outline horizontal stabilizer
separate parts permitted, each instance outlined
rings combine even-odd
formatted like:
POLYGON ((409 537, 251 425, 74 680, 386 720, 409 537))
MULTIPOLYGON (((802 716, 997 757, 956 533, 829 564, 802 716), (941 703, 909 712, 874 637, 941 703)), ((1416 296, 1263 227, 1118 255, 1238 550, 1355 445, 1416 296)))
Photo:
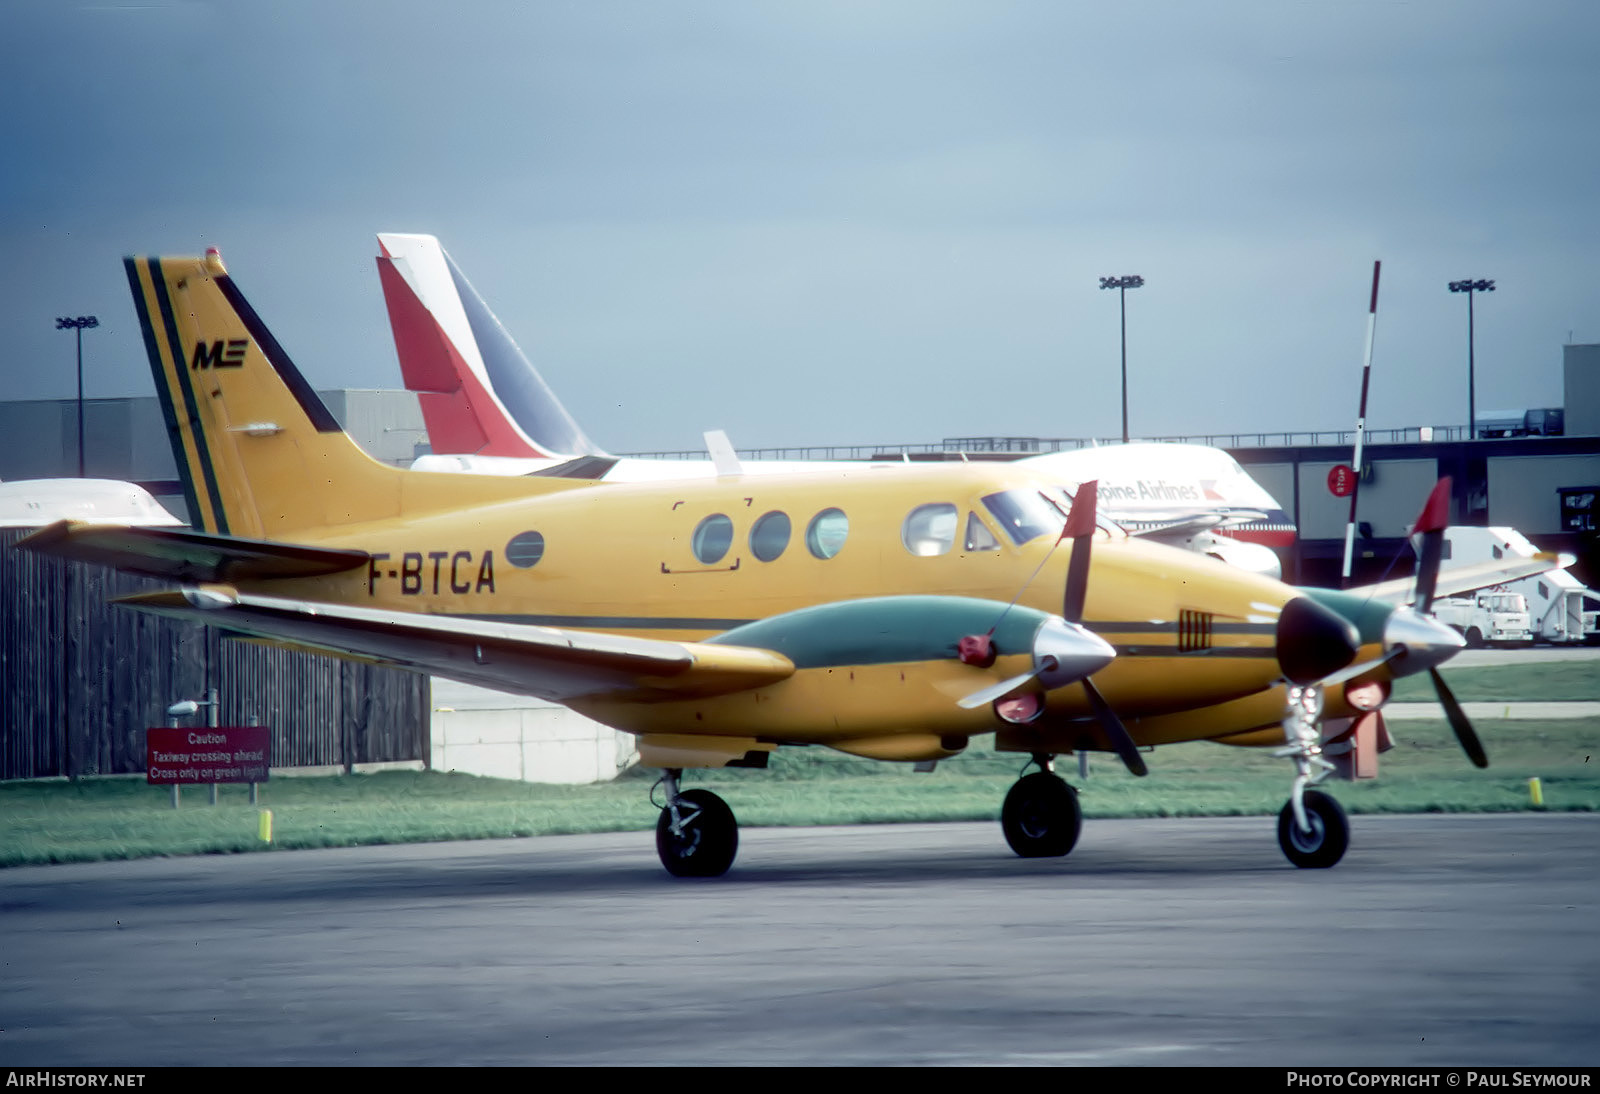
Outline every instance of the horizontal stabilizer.
POLYGON ((187 582, 212 582, 319 576, 354 569, 368 564, 369 555, 365 551, 316 548, 247 539, 186 529, 108 526, 62 521, 42 529, 16 542, 19 548, 159 578, 187 582))
POLYGON ((229 587, 212 587, 140 594, 115 601, 146 612, 201 623, 283 646, 396 666, 500 690, 561 702, 603 696, 644 701, 724 694, 775 682, 793 674, 795 666, 787 657, 771 651, 739 646, 684 643, 455 616, 419 614, 240 593, 229 587))
POLYGON ((533 472, 535 476, 566 478, 595 481, 603 479, 618 462, 618 457, 602 456, 581 456, 565 462, 533 472))

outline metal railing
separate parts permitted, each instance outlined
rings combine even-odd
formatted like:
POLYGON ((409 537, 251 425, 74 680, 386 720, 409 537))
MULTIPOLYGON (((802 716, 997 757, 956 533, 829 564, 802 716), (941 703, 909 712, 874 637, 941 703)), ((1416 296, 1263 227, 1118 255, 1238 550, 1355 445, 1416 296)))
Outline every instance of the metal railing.
MULTIPOLYGON (((947 438, 936 443, 878 444, 738 448, 738 456, 755 460, 890 460, 904 458, 948 457, 957 454, 1035 454, 1121 444, 1120 438, 1053 438, 992 436, 947 438)), ((1241 432, 1145 437, 1135 441, 1194 444, 1227 449, 1271 447, 1351 447, 1354 443, 1354 430, 1343 431, 1241 432)), ((1365 444, 1411 444, 1467 440, 1466 425, 1450 426, 1422 426, 1366 431, 1365 444)), ((624 455, 651 458, 706 459, 703 449, 628 453, 624 455)))

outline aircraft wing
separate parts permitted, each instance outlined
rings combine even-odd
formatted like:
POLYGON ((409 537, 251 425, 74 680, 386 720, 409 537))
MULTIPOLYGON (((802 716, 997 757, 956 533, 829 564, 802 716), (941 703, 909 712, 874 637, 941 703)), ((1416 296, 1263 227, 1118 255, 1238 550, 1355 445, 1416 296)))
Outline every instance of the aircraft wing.
MULTIPOLYGON (((1438 576, 1435 597, 1458 595, 1507 582, 1570 566, 1576 561, 1574 555, 1542 552, 1530 558, 1507 558, 1441 571, 1438 576)), ((1351 594, 1397 603, 1409 602, 1416 580, 1408 576, 1347 590, 1351 594)))
POLYGON ((212 585, 132 595, 114 601, 146 612, 200 623, 286 647, 380 663, 444 676, 467 683, 561 702, 600 695, 648 701, 731 693, 784 679, 795 672, 794 663, 780 653, 744 646, 685 643, 463 617, 412 613, 240 593, 228 586, 212 585))
POLYGON ((365 551, 309 547, 213 534, 181 528, 109 526, 63 521, 41 529, 16 542, 17 547, 155 577, 192 583, 317 576, 358 568, 368 564, 369 556, 365 551))
POLYGON ((1118 521, 1134 536, 1163 536, 1190 535, 1205 531, 1266 520, 1268 515, 1260 510, 1218 508, 1155 512, 1130 512, 1119 515, 1118 521))
POLYGON ((1187 536, 1214 529, 1223 523, 1223 518, 1217 514, 1197 514, 1185 517, 1122 518, 1121 526, 1133 537, 1164 538, 1178 536, 1187 536))

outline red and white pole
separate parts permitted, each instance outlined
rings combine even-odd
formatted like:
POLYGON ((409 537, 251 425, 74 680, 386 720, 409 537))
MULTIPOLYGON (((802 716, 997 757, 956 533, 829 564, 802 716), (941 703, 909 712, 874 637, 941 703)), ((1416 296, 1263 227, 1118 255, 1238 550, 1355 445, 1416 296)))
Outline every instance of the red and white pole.
POLYGON ((1374 340, 1381 261, 1374 261, 1362 380, 1353 457, 1354 479, 1350 496, 1350 506, 1344 545, 1342 576, 1342 587, 1348 588, 1351 583, 1352 563, 1359 485, 1361 478, 1365 423, 1374 340))

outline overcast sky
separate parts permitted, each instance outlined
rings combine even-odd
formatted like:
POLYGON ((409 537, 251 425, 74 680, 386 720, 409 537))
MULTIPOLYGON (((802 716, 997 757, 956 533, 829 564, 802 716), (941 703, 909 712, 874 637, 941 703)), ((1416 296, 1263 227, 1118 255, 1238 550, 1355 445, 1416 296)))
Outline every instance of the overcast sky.
POLYGON ((1458 277, 1495 278, 1497 292, 1477 298, 1478 410, 1560 405, 1562 343, 1600 341, 1600 3, 1555 0, 983 2, 316 2, 202 0, 6 0, 0 17, 0 399, 70 398, 75 392, 71 334, 54 331, 54 316, 97 313, 103 326, 84 337, 90 396, 153 392, 120 257, 220 248, 238 284, 316 387, 401 387, 373 258, 379 230, 435 233, 596 441, 615 452, 696 447, 702 429, 725 428, 738 446, 915 442, 970 435, 1113 436, 1120 432, 1118 306, 1100 276, 1139 273, 1148 281, 1126 301, 1133 435, 1351 428, 1356 411, 1372 261, 1384 261, 1369 426, 1465 422, 1467 302, 1445 286, 1458 277))

